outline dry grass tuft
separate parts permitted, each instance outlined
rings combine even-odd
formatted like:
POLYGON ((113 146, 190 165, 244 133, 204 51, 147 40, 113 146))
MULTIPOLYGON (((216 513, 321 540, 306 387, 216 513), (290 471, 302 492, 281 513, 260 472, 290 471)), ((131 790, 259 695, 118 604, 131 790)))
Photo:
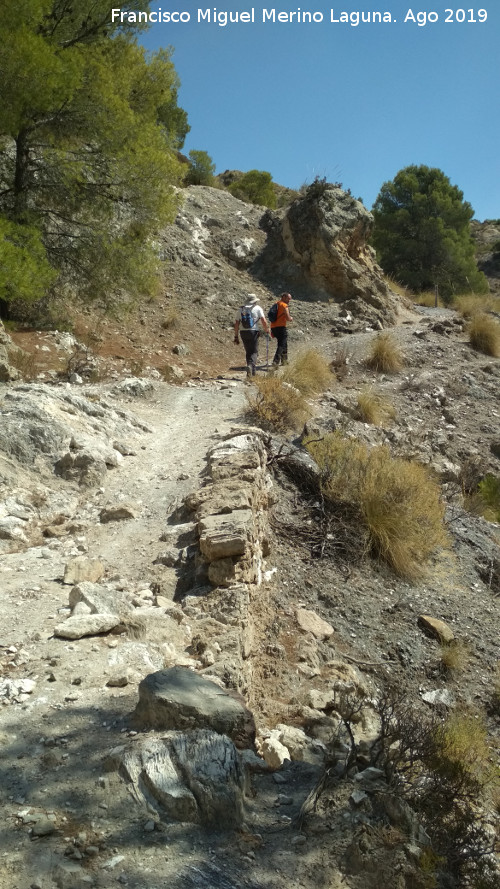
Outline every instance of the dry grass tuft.
POLYGON ((472 315, 469 326, 469 338, 472 348, 486 355, 494 357, 500 357, 500 324, 490 316, 482 312, 472 315))
MULTIPOLYGON (((417 305, 427 307, 436 307, 436 299, 434 291, 424 291, 414 295, 413 298, 413 302, 417 305)), ((438 296, 437 306, 443 308, 445 304, 442 299, 438 296)))
POLYGON ((393 336, 387 332, 383 332, 376 337, 373 342, 370 353, 366 361, 367 366, 378 372, 385 373, 396 373, 400 371, 404 364, 404 358, 393 336))
POLYGON ((278 377, 269 376, 255 381, 255 387, 247 395, 248 408, 246 412, 251 421, 268 431, 275 432, 285 432, 291 429, 298 429, 311 414, 304 396, 299 390, 282 379, 278 377))
POLYGON ((453 307, 461 314, 463 318, 468 319, 479 313, 484 313, 493 311, 500 312, 500 298, 496 297, 491 294, 484 294, 480 295, 474 294, 460 296, 455 299, 453 307))
POLYGON ((161 323, 161 328, 165 330, 170 330, 174 329, 178 327, 180 318, 180 314, 178 308, 174 305, 168 307, 166 311, 163 319, 161 323))
POLYGON ((372 388, 368 387, 359 394, 357 401, 357 411, 359 419, 363 422, 378 426, 390 420, 395 418, 395 409, 391 404, 372 388))
POLYGON ((343 381, 349 373, 349 365, 351 358, 351 354, 345 346, 342 346, 334 355, 330 363, 330 369, 335 375, 338 381, 343 381))
POLYGON ((322 470, 324 495, 335 501, 343 501, 358 506, 369 534, 371 548, 375 555, 390 566, 397 575, 412 579, 422 574, 424 564, 437 549, 447 544, 447 535, 443 525, 444 510, 439 487, 425 467, 417 463, 393 458, 386 447, 369 448, 356 440, 344 438, 337 433, 326 437, 320 442, 312 442, 307 446, 322 470))
POLYGON ((8 363, 19 371, 24 381, 32 381, 36 378, 37 372, 36 362, 34 354, 24 351, 21 349, 12 349, 8 355, 8 363))
POLYGON ((322 354, 312 348, 301 352, 297 356, 286 368, 282 376, 282 380, 290 384, 300 391, 303 396, 308 397, 316 395, 327 389, 332 380, 332 373, 329 364, 322 354))
POLYGON ((444 643, 441 647, 440 660, 443 671, 448 674, 456 674, 464 671, 468 665, 470 654, 468 647, 462 642, 457 640, 448 643, 444 643))

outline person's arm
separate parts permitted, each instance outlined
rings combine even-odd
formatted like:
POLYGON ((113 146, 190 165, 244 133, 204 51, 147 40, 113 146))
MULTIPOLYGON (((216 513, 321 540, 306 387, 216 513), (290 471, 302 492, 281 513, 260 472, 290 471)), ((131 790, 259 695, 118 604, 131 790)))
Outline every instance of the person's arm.
POLYGON ((289 309, 287 306, 285 309, 285 316, 287 320, 288 321, 292 322, 293 320, 292 315, 291 317, 289 309))
POLYGON ((240 320, 236 319, 234 323, 234 340, 235 344, 239 344, 239 336, 238 336, 240 324, 240 320))
POLYGON ((262 326, 266 334, 270 334, 270 327, 264 315, 260 318, 261 327, 262 326))

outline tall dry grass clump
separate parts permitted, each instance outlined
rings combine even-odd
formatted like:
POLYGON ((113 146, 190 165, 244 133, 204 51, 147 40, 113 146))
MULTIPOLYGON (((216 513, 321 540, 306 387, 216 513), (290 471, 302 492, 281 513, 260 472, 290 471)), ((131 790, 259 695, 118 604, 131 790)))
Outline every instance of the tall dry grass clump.
POLYGON ((292 429, 298 429, 310 415, 310 411, 303 395, 299 390, 285 381, 281 378, 269 376, 256 380, 254 388, 246 394, 248 405, 246 413, 250 420, 265 430, 272 432, 286 432, 292 429))
POLYGON ((460 313, 463 318, 468 319, 479 313, 484 313, 494 311, 500 312, 500 298, 496 297, 491 294, 469 294, 456 297, 453 307, 460 313))
POLYGON ((371 349, 366 361, 367 366, 378 372, 385 373, 396 373, 400 371, 404 364, 404 358, 400 349, 393 336, 387 332, 383 332, 376 337, 372 343, 371 349))
POLYGON ((374 425, 381 425, 395 417, 395 410, 393 406, 377 392, 371 387, 367 387, 360 392, 357 399, 356 409, 358 417, 362 422, 374 425))
POLYGON ((330 384, 332 380, 332 373, 329 364, 322 354, 314 349, 307 349, 299 353, 285 369, 282 378, 285 382, 290 383, 306 397, 314 396, 324 391, 330 384))
POLYGON ((348 439, 336 433, 318 442, 310 442, 307 447, 322 470, 324 494, 332 500, 357 505, 365 523, 372 552, 391 567, 397 575, 411 579, 419 577, 422 573, 424 564, 438 548, 447 545, 447 536, 444 526, 444 506, 441 500, 439 487, 424 466, 414 462, 393 458, 386 447, 369 448, 356 440, 348 439))
POLYGON ((491 357, 500 357, 500 324, 493 318, 489 315, 483 312, 479 312, 471 317, 468 330, 470 343, 473 349, 491 357))
MULTIPOLYGON (((435 291, 423 291, 413 296, 413 302, 417 305, 427 307, 436 307, 436 296, 435 291)), ((446 305, 438 294, 437 307, 443 307, 446 305)))

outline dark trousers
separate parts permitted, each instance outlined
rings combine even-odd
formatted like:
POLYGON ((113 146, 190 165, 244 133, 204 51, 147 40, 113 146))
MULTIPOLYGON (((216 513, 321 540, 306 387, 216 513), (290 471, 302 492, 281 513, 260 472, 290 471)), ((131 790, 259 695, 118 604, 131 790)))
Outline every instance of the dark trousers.
POLYGON ((273 337, 277 340, 277 347, 273 362, 274 365, 287 362, 288 358, 287 342, 288 338, 288 332, 286 327, 274 327, 272 330, 273 337))
POLYGON ((256 365, 258 358, 258 353, 259 331, 255 330, 240 330, 240 336, 245 349, 246 361, 247 367, 250 371, 252 375, 255 375, 256 365))

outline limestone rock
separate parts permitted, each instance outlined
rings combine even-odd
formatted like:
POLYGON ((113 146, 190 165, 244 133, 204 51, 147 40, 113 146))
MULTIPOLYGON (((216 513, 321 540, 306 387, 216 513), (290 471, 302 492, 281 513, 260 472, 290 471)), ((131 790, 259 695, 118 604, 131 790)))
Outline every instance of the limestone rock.
POLYGON ((235 746, 228 737, 209 730, 195 730, 186 732, 169 732, 160 738, 146 738, 124 752, 114 756, 115 762, 133 786, 135 796, 161 817, 181 821, 200 823, 206 826, 226 827, 239 825, 243 818, 243 801, 244 775, 235 746))
POLYGON ((280 280, 280 289, 291 288, 294 295, 324 299, 333 298, 342 303, 354 315, 363 314, 372 325, 376 322, 392 323, 394 319, 393 301, 380 269, 375 262, 375 255, 368 243, 373 224, 373 217, 362 204, 334 184, 318 183, 318 188, 313 185, 284 211, 266 213, 261 223, 268 235, 267 245, 254 264, 254 272, 268 281, 280 280))
POLYGON ((54 635, 61 638, 70 639, 78 639, 87 636, 99 635, 108 633, 120 624, 120 619, 117 615, 105 614, 97 614, 72 616, 62 623, 56 626, 54 630, 54 635))
POLYGON ((86 450, 69 451, 56 461, 54 467, 56 474, 67 480, 75 481, 83 487, 99 486, 102 482, 107 472, 107 467, 105 461, 101 456, 86 450))
POLYGON ((105 523, 115 521, 120 521, 137 518, 138 510, 135 506, 128 504, 119 504, 119 505, 107 507, 101 510, 99 517, 101 523, 105 523))
POLYGON ((210 681, 187 669, 180 667, 173 667, 148 675, 139 685, 139 701, 134 712, 134 721, 137 726, 159 729, 174 729, 185 730, 197 728, 209 728, 217 733, 229 735, 240 747, 251 747, 255 736, 255 726, 252 714, 237 698, 210 681))
POLYGON ((313 612, 309 610, 301 608, 297 608, 295 614, 299 626, 304 632, 309 633, 319 639, 327 639, 333 634, 334 630, 332 626, 313 612))
POLYGON ((112 391, 117 394, 135 397, 143 397, 155 390, 153 383, 149 380, 140 379, 135 377, 130 378, 127 378, 114 386, 112 391))
POLYGON ((94 583, 100 580, 104 573, 104 565, 98 560, 91 560, 83 556, 73 558, 66 564, 64 574, 63 583, 72 585, 87 581, 94 583))
POLYGON ((447 644, 454 641, 455 637, 453 632, 447 624, 443 621, 428 615, 420 615, 418 619, 418 624, 428 633, 436 638, 442 643, 447 644))
POLYGON ((209 562, 233 556, 244 555, 251 532, 253 517, 251 509, 238 509, 227 515, 206 516, 199 521, 200 548, 202 553, 209 562))
POLYGON ((272 735, 261 740, 258 745, 260 754, 270 768, 277 769, 281 767, 285 761, 290 760, 290 754, 287 748, 279 741, 277 737, 272 735))
POLYGON ((117 616, 132 612, 134 609, 123 592, 94 583, 84 581, 74 586, 70 592, 69 597, 69 604, 71 609, 74 610, 78 603, 83 603, 88 606, 92 614, 109 614, 117 616))

